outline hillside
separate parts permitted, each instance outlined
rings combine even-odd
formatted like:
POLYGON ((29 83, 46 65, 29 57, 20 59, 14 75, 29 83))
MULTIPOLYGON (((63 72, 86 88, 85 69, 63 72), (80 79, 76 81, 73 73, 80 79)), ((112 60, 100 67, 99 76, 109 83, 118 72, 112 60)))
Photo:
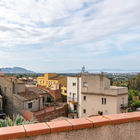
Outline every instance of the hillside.
POLYGON ((3 73, 35 73, 35 72, 28 70, 24 68, 19 67, 15 67, 11 68, 12 67, 7 67, 5 68, 0 68, 3 73))

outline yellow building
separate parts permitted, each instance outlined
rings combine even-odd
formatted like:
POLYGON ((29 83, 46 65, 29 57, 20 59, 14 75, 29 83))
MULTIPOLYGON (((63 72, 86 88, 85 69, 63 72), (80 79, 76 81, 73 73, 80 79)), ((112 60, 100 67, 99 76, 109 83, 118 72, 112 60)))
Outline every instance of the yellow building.
POLYGON ((43 77, 38 77, 37 80, 37 84, 43 86, 47 88, 49 88, 53 90, 59 89, 59 88, 61 84, 61 93, 66 96, 67 96, 67 77, 63 76, 56 75, 56 73, 45 73, 43 77))

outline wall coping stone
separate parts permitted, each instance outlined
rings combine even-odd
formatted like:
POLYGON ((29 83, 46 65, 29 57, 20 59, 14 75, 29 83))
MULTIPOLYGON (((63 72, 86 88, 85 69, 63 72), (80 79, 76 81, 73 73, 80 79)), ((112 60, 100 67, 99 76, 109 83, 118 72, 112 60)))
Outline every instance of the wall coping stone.
POLYGON ((22 138, 32 136, 34 136, 46 134, 63 132, 68 131, 84 129, 93 128, 102 126, 107 125, 113 125, 126 123, 131 122, 140 121, 140 112, 133 112, 129 113, 115 114, 110 114, 108 115, 91 117, 75 119, 71 119, 51 122, 47 122, 32 124, 18 126, 6 127, 1 127, 0 130, 0 140, 6 140, 11 139, 22 138))

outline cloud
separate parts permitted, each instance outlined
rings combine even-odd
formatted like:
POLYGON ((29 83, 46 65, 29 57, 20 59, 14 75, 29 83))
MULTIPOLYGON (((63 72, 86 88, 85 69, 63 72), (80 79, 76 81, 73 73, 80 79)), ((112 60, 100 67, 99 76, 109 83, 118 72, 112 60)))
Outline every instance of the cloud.
MULTIPOLYGON (((17 57, 21 60, 20 55, 23 57, 28 56, 24 59, 29 59, 31 63, 35 58, 35 54, 38 58, 38 62, 44 60, 49 63, 51 62, 50 60, 56 61, 63 62, 67 60, 74 63, 74 59, 80 61, 77 57, 87 59, 88 57, 91 59, 95 57, 106 55, 108 58, 111 54, 110 53, 118 52, 119 56, 123 51, 127 51, 127 47, 132 51, 139 49, 140 25, 140 1, 138 0, 81 0, 14 0, 0 0, 0 48, 3 52, 1 52, 1 58, 8 59, 3 56, 7 54, 11 59, 15 60, 16 65, 20 63, 17 57), (73 53, 69 54, 68 55, 68 51, 73 53), (7 50, 4 53, 4 48, 7 50), (26 53, 27 50, 31 53, 26 53)), ((41 68, 43 64, 40 64, 40 70, 41 68)), ((90 62, 86 62, 88 66, 90 62)), ((49 64, 52 68, 54 67, 50 64, 49 64)), ((124 52, 123 55, 127 55, 124 52)), ((34 64, 33 69, 36 65, 34 64)), ((4 62, 9 62, 8 60, 4 62)))

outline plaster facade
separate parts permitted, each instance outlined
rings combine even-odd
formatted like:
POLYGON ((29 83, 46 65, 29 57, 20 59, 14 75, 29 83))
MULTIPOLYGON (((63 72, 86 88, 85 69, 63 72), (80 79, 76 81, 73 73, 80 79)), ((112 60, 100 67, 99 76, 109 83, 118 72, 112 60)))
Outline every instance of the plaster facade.
POLYGON ((101 75, 89 74, 86 73, 79 76, 72 77, 68 77, 67 81, 68 81, 67 85, 68 93, 67 103, 69 104, 69 110, 71 110, 72 114, 72 116, 77 117, 83 117, 100 115, 107 114, 117 113, 126 112, 127 110, 128 109, 123 109, 122 111, 121 106, 127 106, 128 104, 128 89, 124 87, 114 87, 110 86, 110 80, 107 78, 102 74, 101 75))

